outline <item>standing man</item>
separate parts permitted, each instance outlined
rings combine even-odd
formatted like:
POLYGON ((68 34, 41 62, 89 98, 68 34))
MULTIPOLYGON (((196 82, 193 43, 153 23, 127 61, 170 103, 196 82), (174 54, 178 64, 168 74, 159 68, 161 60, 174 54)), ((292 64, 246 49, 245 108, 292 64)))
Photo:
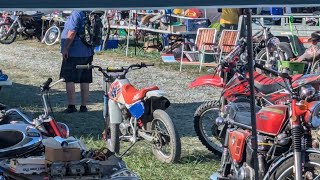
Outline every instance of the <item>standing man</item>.
POLYGON ((236 30, 238 29, 238 26, 239 16, 242 15, 241 9, 235 8, 223 8, 222 11, 220 19, 220 30, 222 31, 223 29, 236 30))
POLYGON ((64 78, 66 83, 67 98, 68 102, 68 106, 65 112, 68 113, 72 113, 77 111, 76 107, 75 90, 75 83, 80 83, 81 97, 81 101, 80 112, 87 112, 87 104, 89 93, 89 83, 92 83, 92 70, 84 70, 76 69, 76 65, 82 65, 91 64, 93 60, 94 48, 90 46, 85 45, 78 34, 84 32, 85 24, 86 13, 83 11, 73 11, 64 26, 64 29, 61 35, 61 51, 63 58, 60 74, 60 78, 64 78))

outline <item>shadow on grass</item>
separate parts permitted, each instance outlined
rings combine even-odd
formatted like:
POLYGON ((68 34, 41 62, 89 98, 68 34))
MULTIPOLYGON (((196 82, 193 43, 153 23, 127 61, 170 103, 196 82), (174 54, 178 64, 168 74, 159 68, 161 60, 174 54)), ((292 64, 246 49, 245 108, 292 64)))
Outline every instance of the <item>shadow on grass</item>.
MULTIPOLYGON (((64 90, 57 90, 53 89, 50 93, 50 103, 54 113, 52 114, 55 119, 62 122, 67 123, 71 130, 71 134, 78 137, 82 136, 87 137, 91 136, 95 139, 100 139, 104 126, 104 122, 102 113, 103 105, 103 91, 91 91, 89 99, 89 112, 83 113, 76 112, 71 114, 62 113, 66 106, 66 94, 64 90)), ((12 87, 5 87, 0 93, 0 102, 8 106, 8 108, 21 108, 29 117, 34 118, 43 113, 43 108, 40 93, 40 88, 36 86, 13 83, 12 87)), ((172 103, 167 112, 175 124, 181 137, 195 137, 195 134, 193 126, 193 115, 196 109, 202 103, 180 103, 182 104, 172 103)), ((80 94, 79 92, 75 94, 78 100, 80 99, 80 94)))
POLYGON ((215 160, 218 161, 220 161, 221 157, 212 153, 206 153, 202 151, 193 151, 192 154, 188 154, 187 156, 183 156, 179 162, 181 164, 189 164, 191 163, 196 164, 208 162, 211 162, 215 160))

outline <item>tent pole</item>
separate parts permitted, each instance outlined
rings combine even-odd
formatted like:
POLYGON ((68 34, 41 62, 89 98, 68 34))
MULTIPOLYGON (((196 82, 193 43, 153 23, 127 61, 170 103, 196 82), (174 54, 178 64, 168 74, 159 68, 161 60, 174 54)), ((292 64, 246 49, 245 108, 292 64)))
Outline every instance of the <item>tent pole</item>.
POLYGON ((247 37, 247 49, 248 57, 247 57, 249 68, 249 75, 250 95, 251 116, 252 132, 251 143, 253 151, 252 157, 253 155, 254 164, 255 180, 259 180, 259 166, 257 154, 257 139, 256 118, 255 106, 254 87, 254 79, 253 75, 254 67, 253 48, 252 41, 252 17, 251 19, 252 10, 250 9, 246 9, 246 13, 247 37))
POLYGON ((129 42, 130 30, 131 22, 132 14, 131 16, 132 11, 130 9, 129 14, 129 21, 128 30, 127 37, 126 52, 126 56, 128 56, 128 52, 129 42))

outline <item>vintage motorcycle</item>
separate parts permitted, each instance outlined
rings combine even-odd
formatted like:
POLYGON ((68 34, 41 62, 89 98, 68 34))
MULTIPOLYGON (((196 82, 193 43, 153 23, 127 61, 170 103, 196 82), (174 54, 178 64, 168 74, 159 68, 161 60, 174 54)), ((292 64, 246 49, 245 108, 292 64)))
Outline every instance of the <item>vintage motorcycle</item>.
POLYGON ((312 149, 312 139, 311 130, 320 127, 320 101, 306 102, 302 96, 309 96, 316 93, 310 89, 299 94, 293 91, 293 86, 292 77, 285 73, 280 73, 256 63, 256 67, 283 78, 283 82, 285 83, 287 92, 291 98, 282 105, 273 105, 261 108, 257 107, 256 119, 258 135, 257 137, 258 149, 258 164, 253 165, 251 138, 251 112, 250 103, 246 102, 232 102, 225 106, 222 115, 216 119, 216 123, 223 128, 219 136, 224 139, 223 144, 223 154, 221 160, 221 168, 216 178, 212 175, 211 179, 254 179, 254 166, 259 168, 259 179, 295 179, 299 180, 304 179, 318 179, 320 176, 319 170, 320 166, 320 151, 317 149, 312 149))
POLYGON ((41 144, 42 139, 48 137, 54 137, 58 136, 66 139, 69 135, 69 129, 67 125, 63 123, 54 121, 56 120, 49 115, 48 105, 47 100, 50 88, 56 84, 65 80, 61 79, 51 85, 52 80, 50 77, 43 85, 41 88, 41 92, 42 100, 44 108, 44 113, 37 118, 31 120, 24 114, 20 110, 16 109, 11 109, 5 110, 5 107, 1 107, 2 111, 0 111, 0 159, 15 158, 24 156, 37 150, 41 144))
MULTIPOLYGON (((248 98, 250 94, 248 80, 247 81, 248 74, 246 68, 246 56, 242 56, 245 49, 245 41, 240 40, 241 44, 235 47, 233 51, 222 61, 216 69, 214 75, 207 75, 199 77, 189 84, 190 89, 191 88, 202 86, 211 86, 215 88, 222 88, 221 94, 218 101, 211 101, 205 102, 198 107, 194 115, 194 127, 197 135, 202 143, 212 152, 216 154, 222 154, 222 147, 221 140, 218 135, 221 131, 218 126, 214 123, 216 118, 220 115, 225 105, 229 102, 235 102, 244 101, 249 102, 248 98)), ((256 102, 258 106, 265 106, 281 104, 291 98, 286 92, 284 82, 282 78, 269 77, 269 76, 261 74, 255 71, 254 76, 256 102)), ((303 75, 293 75, 292 78, 293 84, 292 84, 294 92, 302 92, 310 90, 316 92, 311 96, 306 96, 304 100, 309 101, 320 100, 320 94, 318 91, 320 82, 317 74, 303 75)))
POLYGON ((129 81, 126 77, 126 75, 129 71, 148 67, 149 66, 153 66, 153 64, 148 64, 142 63, 140 64, 133 64, 127 67, 122 67, 117 69, 109 68, 104 69, 99 66, 87 65, 78 65, 76 69, 91 69, 96 68, 104 75, 104 89, 105 93, 104 98, 104 111, 103 113, 106 125, 104 133, 104 138, 107 140, 108 148, 113 152, 119 153, 120 149, 120 140, 132 142, 131 146, 122 154, 124 154, 139 140, 144 139, 151 143, 153 153, 159 161, 170 163, 178 161, 180 159, 181 149, 181 144, 179 136, 175 126, 169 115, 164 110, 170 106, 170 101, 164 97, 164 92, 160 91, 158 87, 154 86, 137 90, 129 81))
POLYGON ((28 39, 34 36, 40 41, 41 40, 42 32, 42 22, 41 18, 43 14, 44 13, 40 13, 33 15, 27 15, 25 14, 21 11, 15 11, 13 15, 14 15, 15 19, 11 19, 11 17, 7 16, 5 22, 0 24, 0 43, 5 44, 10 44, 14 42, 17 37, 19 33, 24 39, 28 39))
POLYGON ((271 32, 270 27, 263 26, 260 21, 258 21, 254 22, 262 28, 262 29, 256 33, 252 36, 254 48, 253 50, 255 54, 255 58, 258 63, 266 65, 266 66, 275 69, 273 70, 278 70, 278 61, 284 61, 294 57, 290 44, 286 42, 280 42, 280 39, 274 36, 271 32))

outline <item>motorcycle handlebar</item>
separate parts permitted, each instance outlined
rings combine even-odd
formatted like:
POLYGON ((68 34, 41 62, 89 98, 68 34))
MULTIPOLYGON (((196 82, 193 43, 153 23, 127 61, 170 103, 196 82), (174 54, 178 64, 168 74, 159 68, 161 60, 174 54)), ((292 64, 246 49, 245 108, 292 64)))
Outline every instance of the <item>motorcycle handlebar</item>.
POLYGON ((52 78, 48 78, 48 79, 44 84, 43 82, 43 87, 42 87, 45 91, 45 89, 49 89, 49 86, 52 82, 52 78))
POLYGON ((260 64, 256 63, 255 62, 255 67, 259 68, 260 69, 268 72, 276 76, 281 76, 279 77, 285 78, 291 80, 292 80, 292 77, 290 76, 286 73, 282 73, 266 67, 260 64))
POLYGON ((88 69, 86 70, 92 69, 95 67, 92 65, 86 64, 88 65, 78 65, 77 64, 76 69, 88 69))

